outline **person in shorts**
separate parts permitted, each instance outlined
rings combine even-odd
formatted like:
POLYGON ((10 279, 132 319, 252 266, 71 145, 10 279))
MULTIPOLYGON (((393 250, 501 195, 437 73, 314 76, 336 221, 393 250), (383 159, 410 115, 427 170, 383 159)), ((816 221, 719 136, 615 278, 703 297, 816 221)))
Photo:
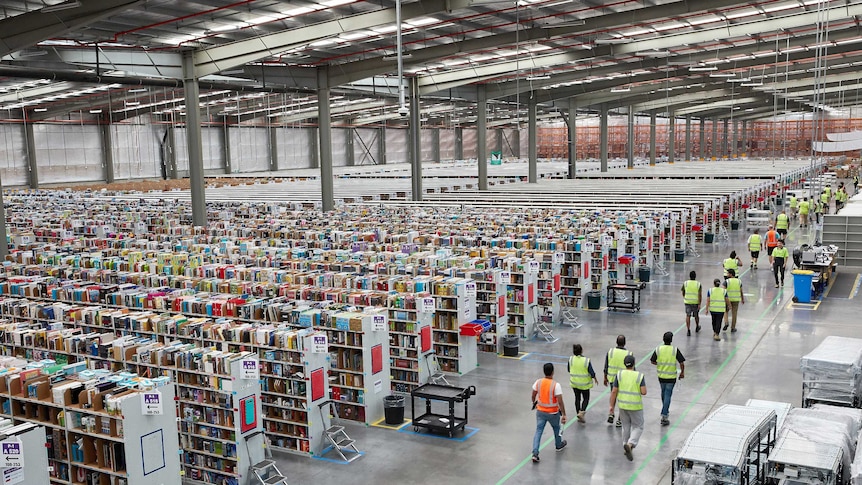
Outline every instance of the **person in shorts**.
POLYGON ((701 285, 696 279, 696 272, 691 270, 689 280, 685 281, 681 289, 682 295, 684 299, 686 318, 687 335, 691 336, 691 331, 690 327, 691 317, 694 316, 696 327, 696 332, 699 332, 701 328, 699 321, 699 311, 702 301, 702 289, 701 285))

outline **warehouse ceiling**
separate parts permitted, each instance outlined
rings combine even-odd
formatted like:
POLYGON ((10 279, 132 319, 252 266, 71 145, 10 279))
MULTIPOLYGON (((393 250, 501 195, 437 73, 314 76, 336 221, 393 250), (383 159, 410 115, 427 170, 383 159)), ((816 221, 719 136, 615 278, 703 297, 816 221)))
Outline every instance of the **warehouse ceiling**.
POLYGON ((836 113, 860 103, 858 67, 862 60, 862 1, 776 0, 749 2, 729 0, 692 1, 510 0, 406 0, 400 5, 404 77, 398 77, 398 5, 390 0, 365 1, 183 0, 0 0, 0 120, 97 118, 116 121, 148 114, 180 123, 185 113, 183 55, 193 58, 194 76, 201 80, 201 108, 205 123, 316 124, 318 87, 322 81, 334 89, 330 102, 334 124, 357 125, 404 122, 399 114, 399 86, 410 86, 421 98, 422 122, 432 125, 468 125, 475 122, 477 97, 487 96, 492 127, 520 122, 534 101, 542 118, 551 120, 572 106, 591 113, 606 107, 612 112, 746 119, 813 111, 836 113))

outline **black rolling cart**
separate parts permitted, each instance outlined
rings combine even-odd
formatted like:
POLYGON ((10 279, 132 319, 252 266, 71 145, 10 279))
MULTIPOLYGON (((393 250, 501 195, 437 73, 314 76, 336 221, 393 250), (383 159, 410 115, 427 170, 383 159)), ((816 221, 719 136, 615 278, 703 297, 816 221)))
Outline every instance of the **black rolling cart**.
POLYGON ((426 384, 414 389, 411 393, 411 412, 414 431, 425 428, 433 432, 448 434, 451 438, 457 430, 463 430, 467 422, 468 416, 468 399, 476 394, 475 386, 462 387, 433 384, 426 384), (432 401, 448 402, 448 415, 432 413, 432 401), (425 399, 425 413, 418 417, 415 408, 417 399, 425 399), (464 403, 463 417, 455 416, 455 403, 464 403))
POLYGON ((623 309, 635 312, 640 310, 640 294, 643 284, 612 284, 607 286, 607 306, 609 310, 623 309))

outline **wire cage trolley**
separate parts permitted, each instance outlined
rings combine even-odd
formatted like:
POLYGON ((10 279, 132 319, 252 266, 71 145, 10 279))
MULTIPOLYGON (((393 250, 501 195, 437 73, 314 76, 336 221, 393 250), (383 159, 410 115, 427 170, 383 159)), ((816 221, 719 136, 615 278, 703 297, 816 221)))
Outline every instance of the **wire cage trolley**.
POLYGON ((862 406, 862 339, 828 336, 814 350, 802 357, 800 364, 802 375, 802 406, 809 407, 815 403, 821 403, 858 408, 862 406))
POLYGON ((777 429, 777 416, 773 409, 731 405, 723 405, 711 414, 692 431, 682 446, 677 456, 672 462, 672 484, 677 485, 721 485, 725 484, 744 485, 763 483, 766 476, 766 459, 775 441, 777 429))
POLYGON ((845 413, 835 410, 833 406, 820 405, 817 409, 796 408, 790 411, 780 431, 774 448, 768 457, 767 474, 767 485, 801 485, 805 484, 832 485, 847 485, 849 478, 850 459, 854 456, 859 428, 859 420, 845 413))
POLYGON ((468 399, 476 394, 476 386, 461 387, 436 384, 425 384, 414 389, 411 393, 411 405, 412 425, 415 432, 424 427, 433 432, 445 433, 451 438, 457 430, 463 430, 467 423, 468 415, 468 399), (432 401, 439 401, 448 403, 448 414, 441 414, 432 412, 432 401), (416 399, 425 399, 425 413, 417 416, 415 407, 416 399), (456 416, 455 409, 455 403, 464 403, 464 417, 456 416))

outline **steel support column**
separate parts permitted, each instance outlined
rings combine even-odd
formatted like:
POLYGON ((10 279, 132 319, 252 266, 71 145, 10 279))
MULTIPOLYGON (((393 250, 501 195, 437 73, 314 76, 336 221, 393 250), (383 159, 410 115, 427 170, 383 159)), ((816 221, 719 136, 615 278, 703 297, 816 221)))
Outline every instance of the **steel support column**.
POLYGON ((730 151, 729 150, 729 135, 730 137, 729 128, 729 120, 724 118, 723 123, 723 130, 724 132, 722 138, 722 158, 729 158, 730 151))
POLYGON ((165 171, 165 175, 167 179, 174 180, 178 178, 176 140, 176 128, 172 125, 168 125, 166 136, 166 141, 165 145, 166 155, 165 162, 167 165, 165 171))
POLYGON ((748 124, 748 120, 743 120, 742 125, 742 145, 743 149, 742 152, 742 156, 747 156, 748 150, 748 130, 747 132, 748 124))
POLYGON ((309 138, 309 149, 310 151, 309 156, 310 160, 310 164, 308 168, 320 168, 320 131, 319 126, 316 130, 312 128, 312 134, 309 138))
POLYGON ((109 113, 103 121, 100 127, 101 129, 101 141, 104 167, 105 169, 105 180, 107 184, 112 184, 115 180, 114 166, 113 149, 113 136, 110 115, 109 113))
POLYGON ((317 69, 318 87, 318 130, 319 164, 321 179, 322 212, 328 212, 334 210, 334 193, 331 118, 330 113, 330 92, 328 66, 322 66, 317 69))
POLYGON ((635 139, 634 126, 634 112, 631 106, 628 107, 627 132, 627 169, 634 169, 634 158, 635 154, 634 145, 635 139))
POLYGON ((268 134, 269 154, 270 158, 269 163, 269 170, 274 172, 279 170, 279 157, 278 153, 277 132, 278 128, 275 126, 270 126, 268 129, 268 134))
POLYGON ((656 165, 656 131, 657 115, 654 111, 650 113, 650 146, 649 161, 649 165, 652 166, 656 165))
POLYGON ((609 140, 608 125, 608 108, 606 104, 602 104, 600 108, 600 171, 604 173, 608 171, 608 146, 609 140))
POLYGON ((378 139, 378 160, 380 164, 386 164, 386 126, 384 121, 383 127, 379 128, 378 139))
POLYGON ((229 174, 232 172, 231 161, 231 146, 230 139, 229 126, 227 123, 227 118, 225 118, 224 123, 221 130, 223 151, 223 166, 225 174, 229 174))
POLYGON ((537 183, 537 101, 534 94, 531 94, 528 105, 528 165, 528 183, 537 183))
POLYGON ((7 238, 7 236, 5 206, 5 202, 3 198, 3 194, 2 181, 0 181, 0 260, 6 261, 5 260, 9 253, 9 244, 7 238))
POLYGON ((439 127, 431 130, 432 138, 432 158, 434 162, 439 163, 441 162, 440 137, 440 131, 439 127))
POLYGON ((706 156, 706 121, 704 118, 700 118, 699 123, 699 159, 704 160, 706 156))
POLYGON ((418 79, 415 76, 410 79, 410 117, 409 124, 410 124, 408 145, 410 150, 411 162, 412 200, 419 201, 423 199, 421 155, 420 143, 421 143, 420 103, 418 79))
POLYGON ((455 140, 454 155, 454 159, 459 161, 464 159, 463 144, 463 127, 455 127, 454 130, 455 140))
POLYGON ((488 183, 487 179, 488 169, 487 142, 487 103, 485 86, 480 84, 477 88, 477 155, 478 177, 478 190, 483 191, 488 190, 488 183))
POLYGON ((668 114, 669 129, 668 130, 668 152, 667 159, 670 164, 675 163, 675 152, 676 148, 675 144, 676 132, 675 134, 676 127, 676 123, 675 116, 672 110, 668 114))
POLYGON ((569 118, 568 131, 568 171, 567 176, 570 180, 576 178, 577 170, 576 162, 577 158, 577 131, 576 127, 577 113, 577 99, 574 97, 570 97, 568 114, 569 118))
POLYGON ((712 122, 712 142, 711 146, 712 150, 712 159, 718 159, 717 154, 719 142, 718 141, 718 119, 713 117, 712 122))
POLYGON ((731 153, 733 158, 738 158, 739 153, 738 146, 738 120, 733 120, 732 125, 732 136, 731 153))
POLYGON ((36 150, 33 124, 25 121, 24 126, 24 133, 27 146, 27 154, 29 174, 28 181, 30 189, 38 189, 39 187, 38 167, 36 155, 36 150))
POLYGON ((685 136, 685 161, 690 162, 691 160, 692 150, 691 141, 692 119, 691 115, 686 115, 685 136))
POLYGON ((183 80, 186 110, 186 134, 188 153, 189 176, 192 208, 192 221, 194 226, 207 227, 207 212, 205 196, 202 144, 199 90, 198 80, 195 74, 194 59, 194 51, 183 51, 182 57, 183 61, 183 80))

